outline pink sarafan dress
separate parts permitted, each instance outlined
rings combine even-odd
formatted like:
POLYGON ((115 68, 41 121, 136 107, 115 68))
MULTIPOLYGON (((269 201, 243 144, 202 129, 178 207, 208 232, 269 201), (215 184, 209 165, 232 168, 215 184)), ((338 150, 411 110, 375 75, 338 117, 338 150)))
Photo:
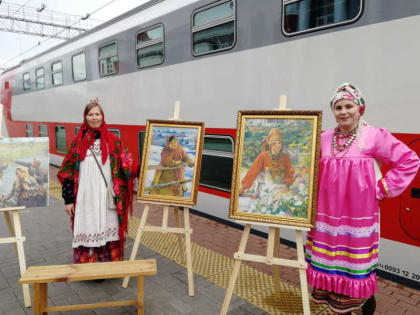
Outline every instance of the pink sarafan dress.
POLYGON ((388 197, 395 197, 402 193, 412 181, 416 174, 419 167, 419 158, 414 152, 384 129, 379 129, 365 124, 345 156, 341 153, 335 157, 331 155, 331 143, 334 133, 334 129, 324 132, 321 137, 321 155, 319 173, 319 189, 316 222, 315 227, 307 234, 306 259, 308 263, 307 275, 309 284, 316 288, 345 295, 354 298, 367 298, 374 294, 377 288, 375 269, 378 261, 380 230, 378 200, 388 197), (388 164, 392 168, 382 177, 375 161, 388 164))

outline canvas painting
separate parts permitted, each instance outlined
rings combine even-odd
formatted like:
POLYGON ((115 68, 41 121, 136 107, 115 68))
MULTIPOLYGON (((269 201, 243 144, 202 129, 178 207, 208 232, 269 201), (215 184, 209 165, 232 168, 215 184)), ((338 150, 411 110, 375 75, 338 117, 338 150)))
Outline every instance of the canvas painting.
POLYGON ((230 217, 236 219, 305 227, 312 227, 317 193, 316 189, 318 164, 321 121, 321 112, 313 111, 240 111, 238 116, 237 141, 235 151, 230 210, 230 217))
POLYGON ((49 170, 49 139, 46 137, 37 137, 35 138, 6 138, 0 139, 0 208, 15 207, 24 206, 28 208, 48 206, 49 170))
POLYGON ((138 199, 145 201, 183 205, 192 205, 196 203, 198 183, 199 179, 204 131, 204 123, 183 122, 175 121, 157 121, 149 120, 147 123, 146 134, 141 169, 141 174, 139 182, 138 199))

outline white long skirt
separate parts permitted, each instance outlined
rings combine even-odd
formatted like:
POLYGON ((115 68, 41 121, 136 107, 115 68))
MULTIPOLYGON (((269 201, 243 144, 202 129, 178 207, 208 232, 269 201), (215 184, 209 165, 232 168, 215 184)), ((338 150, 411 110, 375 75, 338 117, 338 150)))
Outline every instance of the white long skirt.
MULTIPOLYGON (((92 154, 91 150, 88 150, 85 159, 80 163, 79 178, 79 186, 76 201, 72 247, 76 248, 80 246, 91 247, 99 247, 105 245, 107 242, 119 240, 119 233, 118 218, 116 210, 108 209, 107 196, 107 189, 103 178, 96 162, 92 154)), ((111 172, 109 157, 103 166, 102 162, 100 145, 100 141, 98 138, 91 147, 101 167, 107 180, 108 185, 112 185, 111 172)))

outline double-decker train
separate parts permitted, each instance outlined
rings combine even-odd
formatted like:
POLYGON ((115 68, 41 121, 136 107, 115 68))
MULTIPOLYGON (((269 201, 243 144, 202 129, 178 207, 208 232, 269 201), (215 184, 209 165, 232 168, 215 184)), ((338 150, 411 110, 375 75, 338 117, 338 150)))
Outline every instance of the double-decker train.
MULTIPOLYGON (((361 88, 367 101, 366 120, 373 125, 386 128, 415 151, 420 153, 420 104, 418 88, 418 75, 420 68, 420 1, 345 0, 152 0, 81 35, 20 63, 0 76, 1 102, 4 106, 4 119, 2 135, 12 137, 49 136, 51 164, 59 165, 69 144, 80 126, 84 106, 91 98, 98 97, 110 127, 140 160, 147 119, 165 119, 172 116, 174 101, 181 101, 181 119, 189 121, 205 121, 206 129, 198 202, 193 208, 199 213, 229 222, 228 214, 237 110, 277 108, 280 94, 288 95, 288 108, 303 110, 324 110, 323 130, 333 127, 334 121, 328 105, 329 97, 336 86, 347 81, 361 88)), ((420 282, 420 174, 400 197, 384 201, 381 208, 381 252, 379 268, 396 279, 417 286, 420 282)), ((292 232, 282 232, 282 238, 295 241, 292 232)))

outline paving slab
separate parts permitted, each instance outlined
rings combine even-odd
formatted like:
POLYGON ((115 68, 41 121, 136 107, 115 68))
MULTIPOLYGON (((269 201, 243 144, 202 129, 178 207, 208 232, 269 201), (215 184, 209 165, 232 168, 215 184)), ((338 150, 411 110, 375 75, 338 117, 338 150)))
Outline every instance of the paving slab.
MULTIPOLYGON (((219 314, 227 290, 194 273, 195 297, 188 297, 187 274, 185 268, 156 252, 142 245, 136 259, 147 259, 152 258, 157 260, 158 272, 156 276, 145 277, 145 315, 194 315, 219 314)), ((24 245, 27 266, 67 264, 72 262, 70 220, 64 211, 63 200, 50 195, 50 206, 42 208, 27 209, 20 212, 23 233, 26 238, 24 245)), ((113 279, 98 283, 91 281, 49 284, 49 304, 59 305, 135 298, 137 293, 137 282, 132 278, 127 289, 121 287, 122 279, 113 279)), ((0 315, 20 315, 33 313, 32 308, 24 308, 22 288, 17 282, 20 276, 18 262, 14 246, 10 244, 0 244, 0 315)), ((242 232, 232 227, 192 214, 191 219, 191 226, 195 232, 191 239, 198 244, 231 258, 237 249, 242 232), (218 238, 212 237, 217 234, 218 238)), ((379 295, 384 294, 397 300, 394 304, 383 299, 375 314, 390 314, 398 308, 400 314, 420 314, 420 292, 379 278, 379 295), (405 307, 400 297, 401 290, 406 293, 403 299, 411 299, 410 307, 405 307)), ((228 315, 257 315, 268 314, 258 307, 233 294, 229 309, 228 315)), ((78 315, 129 315, 137 313, 135 306, 66 312, 53 314, 78 315)), ((265 249, 266 239, 251 234, 248 249, 256 253, 263 253, 265 249)), ((160 211, 151 211, 148 222, 157 225, 161 223, 160 211)), ((295 257, 295 249, 280 245, 283 258, 295 257)), ((0 237, 8 236, 8 229, 2 215, 0 215, 0 237)), ((263 264, 253 264, 252 266, 271 276, 272 268, 263 264)), ((126 245, 126 259, 130 255, 134 240, 128 239, 126 245)), ((292 277, 286 281, 298 287, 299 283, 298 277, 292 277)), ((141 215, 142 207, 136 202, 134 214, 141 215)), ((50 172, 53 179, 56 169, 51 167, 50 172)), ((174 220, 170 215, 170 224, 174 220)))

